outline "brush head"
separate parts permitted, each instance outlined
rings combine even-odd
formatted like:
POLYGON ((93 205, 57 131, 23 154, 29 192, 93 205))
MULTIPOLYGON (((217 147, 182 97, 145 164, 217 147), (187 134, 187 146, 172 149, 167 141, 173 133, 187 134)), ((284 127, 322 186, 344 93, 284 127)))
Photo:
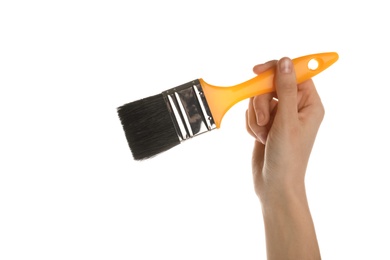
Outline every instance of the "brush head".
POLYGON ((162 94, 158 94, 153 96, 129 103, 117 108, 118 115, 122 124, 130 149, 135 160, 141 160, 150 158, 175 146, 181 143, 180 141, 166 103, 162 94))

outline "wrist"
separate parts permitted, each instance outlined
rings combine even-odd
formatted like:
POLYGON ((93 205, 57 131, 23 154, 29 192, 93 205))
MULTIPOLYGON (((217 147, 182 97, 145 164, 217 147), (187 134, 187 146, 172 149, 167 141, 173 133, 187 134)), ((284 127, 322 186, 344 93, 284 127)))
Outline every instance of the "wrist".
POLYGON ((293 187, 288 185, 286 188, 277 190, 273 189, 265 189, 261 197, 263 217, 267 243, 267 254, 270 259, 320 259, 319 249, 314 227, 308 204, 304 185, 293 187))
POLYGON ((298 205, 307 205, 307 201, 306 192, 305 188, 304 181, 299 182, 295 181, 296 182, 274 183, 264 183, 263 187, 257 192, 259 198, 264 211, 270 208, 274 209, 279 207, 287 209, 291 206, 298 205))

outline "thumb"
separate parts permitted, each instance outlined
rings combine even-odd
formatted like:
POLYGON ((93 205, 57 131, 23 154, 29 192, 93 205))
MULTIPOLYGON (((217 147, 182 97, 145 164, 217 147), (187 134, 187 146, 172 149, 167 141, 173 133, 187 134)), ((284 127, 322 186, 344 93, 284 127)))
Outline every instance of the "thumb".
POLYGON ((284 119, 291 119, 296 118, 298 114, 297 95, 298 90, 297 85, 295 72, 293 64, 290 58, 284 57, 278 61, 275 77, 275 85, 278 98, 278 114, 284 119))

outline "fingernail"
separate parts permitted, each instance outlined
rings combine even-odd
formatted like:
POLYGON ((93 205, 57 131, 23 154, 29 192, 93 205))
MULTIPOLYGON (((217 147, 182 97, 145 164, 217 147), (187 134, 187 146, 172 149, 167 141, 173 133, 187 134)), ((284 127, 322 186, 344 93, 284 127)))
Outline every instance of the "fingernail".
POLYGON ((279 67, 279 71, 282 73, 288 74, 291 73, 292 69, 292 64, 291 60, 287 58, 283 58, 280 62, 279 67))
POLYGON ((261 134, 256 135, 261 143, 265 145, 267 139, 267 135, 263 133, 261 134))

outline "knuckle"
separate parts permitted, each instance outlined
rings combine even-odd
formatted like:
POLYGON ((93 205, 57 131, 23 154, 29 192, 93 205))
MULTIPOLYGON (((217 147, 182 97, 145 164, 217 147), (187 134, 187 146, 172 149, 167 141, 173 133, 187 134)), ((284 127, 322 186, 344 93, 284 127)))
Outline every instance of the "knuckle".
POLYGON ((320 103, 313 112, 314 112, 314 114, 318 120, 318 121, 322 122, 323 118, 324 120, 325 113, 325 109, 322 103, 320 103))

